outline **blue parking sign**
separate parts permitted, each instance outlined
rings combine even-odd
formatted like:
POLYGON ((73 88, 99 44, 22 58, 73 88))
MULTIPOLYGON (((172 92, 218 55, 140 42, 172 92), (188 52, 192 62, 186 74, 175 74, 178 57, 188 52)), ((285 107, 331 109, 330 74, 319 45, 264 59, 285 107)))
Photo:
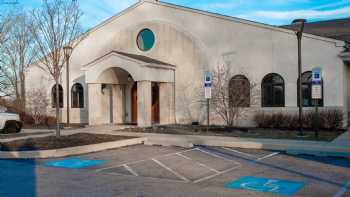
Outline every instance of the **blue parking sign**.
POLYGON ((287 180, 275 179, 264 178, 260 177, 246 176, 234 181, 225 184, 225 188, 232 189, 242 189, 256 191, 263 192, 267 192, 274 193, 279 195, 283 195, 290 196, 294 194, 302 188, 304 187, 305 183, 303 182, 291 181, 287 180))

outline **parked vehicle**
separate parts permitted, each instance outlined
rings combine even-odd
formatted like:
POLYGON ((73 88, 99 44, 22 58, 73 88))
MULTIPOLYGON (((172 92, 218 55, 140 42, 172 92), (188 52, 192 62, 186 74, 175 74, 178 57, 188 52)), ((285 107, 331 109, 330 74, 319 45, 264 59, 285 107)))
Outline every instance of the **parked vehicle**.
POLYGON ((6 110, 0 110, 0 133, 18 133, 20 132, 22 127, 22 123, 18 114, 14 113, 3 112, 6 110))

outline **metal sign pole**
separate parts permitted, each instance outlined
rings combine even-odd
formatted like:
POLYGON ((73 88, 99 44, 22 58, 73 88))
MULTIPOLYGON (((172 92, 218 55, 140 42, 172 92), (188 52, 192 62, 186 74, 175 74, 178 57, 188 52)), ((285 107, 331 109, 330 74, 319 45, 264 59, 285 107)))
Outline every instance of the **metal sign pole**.
POLYGON ((320 100, 316 99, 315 100, 315 112, 316 118, 315 133, 315 137, 318 138, 319 136, 319 129, 320 119, 318 107, 318 101, 320 100))
POLYGON ((208 97, 207 102, 207 133, 209 131, 210 121, 210 100, 208 97))
POLYGON ((210 121, 210 100, 212 96, 211 94, 212 78, 213 78, 211 73, 208 71, 207 70, 204 74, 204 84, 205 98, 207 102, 207 132, 209 131, 210 121))
POLYGON ((321 68, 314 68, 312 71, 312 99, 314 100, 315 104, 315 116, 313 121, 313 125, 315 134, 315 137, 318 138, 319 136, 320 117, 319 113, 318 104, 319 100, 322 99, 322 93, 323 95, 322 88, 322 72, 321 68))

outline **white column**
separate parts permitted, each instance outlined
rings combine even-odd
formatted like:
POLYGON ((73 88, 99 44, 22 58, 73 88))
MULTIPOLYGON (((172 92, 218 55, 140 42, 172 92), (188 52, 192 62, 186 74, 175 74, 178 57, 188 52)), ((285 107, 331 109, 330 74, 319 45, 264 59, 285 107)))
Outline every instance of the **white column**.
POLYGON ((106 88, 103 94, 102 92, 101 87, 101 84, 88 84, 88 94, 89 104, 88 102, 89 108, 89 125, 97 125, 106 124, 110 123, 110 104, 109 100, 110 96, 110 92, 106 86, 106 88))
POLYGON ((175 109, 174 104, 174 83, 160 83, 159 91, 160 107, 160 124, 165 125, 170 124, 174 124, 175 122, 174 109, 175 109))
POLYGON ((137 105, 138 111, 137 109, 138 126, 143 127, 151 126, 151 107, 152 103, 151 92, 151 82, 149 81, 138 81, 137 84, 137 105))
POLYGON ((124 103, 125 96, 124 95, 123 89, 123 85, 114 85, 112 86, 113 98, 113 123, 120 124, 124 123, 125 112, 124 103))

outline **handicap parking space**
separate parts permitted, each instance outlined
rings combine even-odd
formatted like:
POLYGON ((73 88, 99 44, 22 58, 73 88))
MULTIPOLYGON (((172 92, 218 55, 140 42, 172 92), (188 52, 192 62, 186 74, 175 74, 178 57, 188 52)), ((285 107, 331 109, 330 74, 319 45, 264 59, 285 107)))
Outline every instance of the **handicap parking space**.
MULTIPOLYGON (((84 193, 91 189, 91 195, 107 189, 113 193, 115 188, 129 188, 117 191, 126 194, 135 194, 135 190, 148 194, 143 196, 161 196, 165 192, 169 192, 169 196, 188 196, 188 192, 193 196, 202 196, 209 193, 213 196, 269 196, 273 195, 282 196, 345 196, 349 195, 350 179, 350 165, 349 160, 341 160, 333 158, 324 158, 305 156, 294 156, 275 151, 198 146, 193 148, 167 147, 139 145, 65 158, 33 160, 0 160, 0 164, 6 172, 0 170, 1 177, 11 177, 12 182, 7 185, 17 182, 27 183, 29 187, 35 187, 32 193, 49 192, 50 184, 56 184, 62 188, 71 188, 75 191, 84 193), (36 180, 32 185, 28 184, 31 178, 36 180), (11 166, 15 166, 18 171, 12 171, 11 166), (172 188, 167 191, 163 188, 172 188)), ((66 196, 55 188, 51 188, 58 192, 56 196, 66 196)))

